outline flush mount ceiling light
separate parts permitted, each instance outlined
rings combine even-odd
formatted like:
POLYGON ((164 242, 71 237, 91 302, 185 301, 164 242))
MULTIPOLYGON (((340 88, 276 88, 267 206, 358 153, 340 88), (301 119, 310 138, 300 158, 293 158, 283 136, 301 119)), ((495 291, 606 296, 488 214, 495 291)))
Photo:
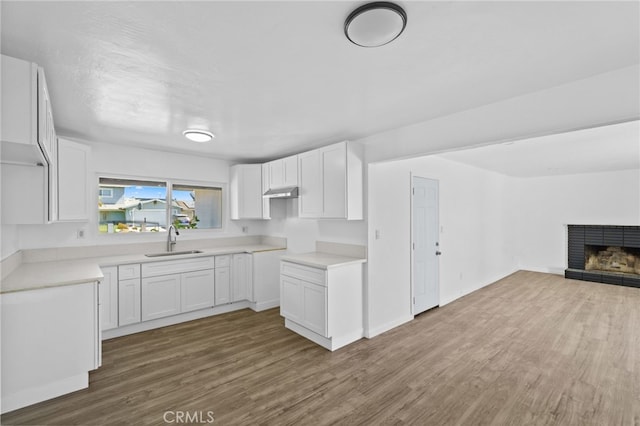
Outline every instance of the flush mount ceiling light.
POLYGON ((196 142, 202 143, 211 141, 215 137, 212 133, 204 130, 192 129, 187 130, 183 131, 183 135, 190 140, 196 142))
POLYGON ((394 40, 402 33, 406 26, 407 20, 407 16, 404 10, 399 6, 393 3, 387 2, 374 2, 363 5, 354 10, 348 17, 345 22, 344 30, 347 38, 356 45, 364 47, 378 47, 389 43, 394 40))

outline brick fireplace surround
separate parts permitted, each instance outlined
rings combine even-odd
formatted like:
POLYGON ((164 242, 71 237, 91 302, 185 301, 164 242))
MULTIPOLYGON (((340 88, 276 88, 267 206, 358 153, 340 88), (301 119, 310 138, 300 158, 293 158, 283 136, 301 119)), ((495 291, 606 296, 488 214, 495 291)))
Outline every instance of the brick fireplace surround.
POLYGON ((565 271, 566 278, 610 284, 621 285, 640 288, 640 226, 573 225, 568 225, 568 267, 565 271))

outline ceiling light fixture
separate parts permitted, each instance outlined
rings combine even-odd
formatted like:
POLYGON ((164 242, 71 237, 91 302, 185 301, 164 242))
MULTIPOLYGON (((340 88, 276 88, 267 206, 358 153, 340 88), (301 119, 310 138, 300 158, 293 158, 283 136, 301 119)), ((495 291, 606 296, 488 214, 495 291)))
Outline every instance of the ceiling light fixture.
POLYGON ((192 141, 202 143, 211 141, 214 137, 213 133, 203 130, 193 129, 189 129, 182 132, 184 136, 192 141))
POLYGON ((407 21, 407 16, 404 10, 399 6, 393 3, 387 2, 372 2, 359 7, 352 12, 345 21, 344 30, 346 37, 353 43, 359 46, 366 47, 378 47, 389 43, 394 40, 404 31, 407 21))

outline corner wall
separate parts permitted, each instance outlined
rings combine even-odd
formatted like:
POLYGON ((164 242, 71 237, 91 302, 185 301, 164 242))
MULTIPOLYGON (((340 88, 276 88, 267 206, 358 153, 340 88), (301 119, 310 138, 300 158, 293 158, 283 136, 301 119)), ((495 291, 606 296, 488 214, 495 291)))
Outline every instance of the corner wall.
POLYGON ((438 179, 440 186, 440 244, 443 254, 440 259, 440 306, 445 304, 495 281, 517 270, 514 233, 515 217, 510 201, 514 188, 512 179, 499 174, 467 166, 434 156, 369 165, 369 247, 367 307, 370 338, 413 318, 411 311, 411 272, 410 175, 438 179), (375 239, 377 229, 380 239, 375 239))
POLYGON ((611 172, 517 179, 517 190, 514 200, 517 217, 518 241, 518 256, 520 260, 520 269, 561 274, 567 266, 567 224, 622 225, 640 225, 640 170, 624 170, 611 172))

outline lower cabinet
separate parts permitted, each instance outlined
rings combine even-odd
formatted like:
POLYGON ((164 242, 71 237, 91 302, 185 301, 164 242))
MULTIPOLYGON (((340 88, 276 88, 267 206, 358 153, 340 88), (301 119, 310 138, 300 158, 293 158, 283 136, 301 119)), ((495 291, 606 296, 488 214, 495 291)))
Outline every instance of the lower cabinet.
POLYGON ((215 274, 213 269, 184 273, 181 275, 181 311, 186 312, 214 306, 214 286, 215 274))
POLYGON ((96 281, 70 285, 0 294, 0 320, 2 336, 0 372, 2 383, 0 389, 3 413, 88 387, 89 383, 89 371, 98 368, 101 363, 101 348, 99 316, 99 285, 96 281))
POLYGON ((330 337, 327 333, 327 294, 326 287, 296 278, 284 276, 281 279, 282 292, 281 297, 281 315, 324 337, 330 337))
POLYGON ((225 267, 215 268, 215 305, 227 304, 231 302, 231 280, 230 267, 225 267))
POLYGON ((253 294, 252 256, 251 254, 242 253, 232 255, 232 282, 231 301, 234 302, 245 300, 254 301, 253 294))
POLYGON ((118 283, 118 320, 119 326, 122 326, 137 323, 141 321, 141 287, 140 278, 134 278, 136 279, 120 280, 118 283))
POLYGON ((99 290, 100 322, 102 331, 118 327, 118 271, 116 266, 101 268, 104 277, 99 284, 99 290))
POLYGON ((142 308, 141 313, 141 320, 145 321, 164 317, 180 313, 181 307, 181 303, 180 299, 181 293, 181 274, 174 274, 172 275, 165 275, 156 277, 142 278, 141 287, 142 308))
POLYGON ((330 350, 334 350, 360 339, 363 335, 362 263, 351 263, 326 268, 312 267, 282 260, 281 264, 280 287, 280 313, 285 319, 285 326, 299 334, 330 350))

